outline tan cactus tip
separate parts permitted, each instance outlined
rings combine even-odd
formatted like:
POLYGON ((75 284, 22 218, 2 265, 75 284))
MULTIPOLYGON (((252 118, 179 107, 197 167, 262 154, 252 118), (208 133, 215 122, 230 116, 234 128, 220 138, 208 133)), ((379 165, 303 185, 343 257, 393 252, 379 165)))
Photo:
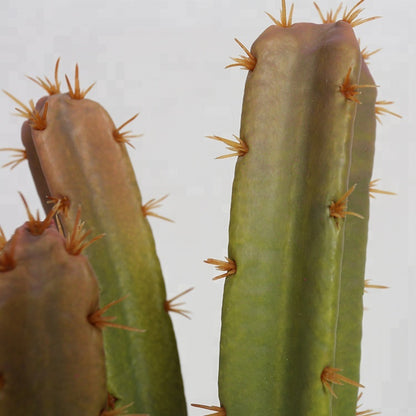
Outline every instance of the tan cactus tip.
POLYGON ((32 235, 41 235, 49 226, 51 222, 53 217, 56 213, 59 208, 59 204, 55 204, 53 208, 49 212, 42 222, 40 219, 39 211, 36 212, 36 217, 32 214, 30 210, 26 200, 20 191, 19 194, 23 202, 28 216, 27 227, 29 231, 32 235))
POLYGON ((225 408, 217 406, 210 406, 201 404, 197 404, 193 403, 190 405, 197 408, 201 408, 206 410, 215 411, 215 413, 211 413, 205 416, 226 416, 226 413, 225 408))
POLYGON ((287 14, 286 1, 282 0, 282 7, 280 13, 280 20, 277 19, 273 16, 267 12, 265 12, 270 18, 274 23, 276 25, 280 27, 289 27, 293 25, 292 21, 294 6, 294 4, 291 5, 289 13, 289 17, 287 14))
POLYGON ((132 403, 131 403, 117 409, 105 410, 103 410, 100 414, 100 416, 117 416, 121 415, 126 416, 151 416, 148 414, 127 414, 126 415, 125 410, 134 404, 132 403))
POLYGON ((335 368, 327 366, 323 370, 320 377, 323 385, 336 399, 337 397, 331 385, 331 384, 335 384, 342 385, 345 383, 358 387, 365 387, 359 383, 352 380, 338 373, 343 369, 335 368))
POLYGON ((129 296, 127 295, 117 300, 113 301, 89 315, 87 319, 88 319, 89 323, 99 329, 102 329, 106 327, 110 327, 115 328, 122 329, 135 332, 145 332, 145 330, 135 328, 124 325, 113 323, 114 319, 118 319, 114 316, 108 317, 102 315, 108 310, 108 309, 126 299, 129 296))
POLYGON ((38 77, 34 78, 29 76, 25 76, 29 79, 34 82, 42 88, 50 95, 59 94, 60 92, 60 83, 58 79, 58 73, 60 58, 58 58, 55 65, 54 79, 54 83, 52 83, 45 75, 44 80, 42 78, 38 77))
POLYGON ((231 58, 235 63, 227 65, 225 68, 227 68, 239 66, 243 69, 246 69, 250 71, 253 71, 256 65, 257 61, 256 57, 237 39, 233 39, 238 43, 239 46, 243 49, 247 56, 241 55, 237 58, 231 58))
POLYGON ((177 299, 183 296, 188 293, 194 289, 195 288, 191 287, 172 298, 168 300, 165 300, 164 305, 164 307, 165 311, 170 312, 174 312, 179 314, 191 320, 190 311, 182 309, 179 307, 185 304, 185 302, 174 303, 177 299))
POLYGON ((356 103, 358 104, 362 103, 358 100, 357 96, 362 93, 357 89, 362 88, 374 88, 378 87, 375 85, 365 84, 367 85, 352 84, 350 79, 350 75, 352 70, 352 67, 350 67, 345 78, 344 78, 343 82, 339 87, 339 91, 344 95, 345 99, 356 103))
POLYGON ((51 204, 55 205, 59 203, 57 213, 61 214, 63 217, 67 217, 71 204, 69 197, 65 196, 61 196, 57 197, 47 196, 46 198, 46 202, 47 204, 51 204))
POLYGON ((394 116, 398 118, 402 118, 402 116, 398 114, 393 112, 384 106, 394 104, 394 102, 393 101, 379 100, 381 101, 376 101, 375 106, 375 112, 377 121, 381 124, 382 124, 380 116, 382 115, 389 114, 394 116))
POLYGON ((337 225, 339 224, 339 220, 346 218, 347 215, 355 216, 361 219, 365 218, 361 215, 354 212, 347 211, 347 200, 349 196, 355 189, 356 185, 353 185, 341 198, 336 201, 332 201, 329 207, 330 217, 333 217, 337 225))
POLYGON ((206 260, 204 260, 205 263, 215 265, 217 270, 221 271, 225 271, 226 272, 213 278, 212 280, 217 280, 222 278, 227 277, 236 273, 237 267, 235 261, 227 257, 225 257, 226 261, 210 258, 206 260))
POLYGON ((373 410, 359 410, 359 408, 363 405, 358 403, 361 399, 363 394, 363 392, 360 392, 357 398, 356 415, 357 416, 372 416, 377 415, 382 413, 378 412, 374 412, 373 410))
POLYGON ((384 194, 389 195, 397 195, 396 193, 388 191, 380 190, 375 187, 380 180, 379 178, 371 181, 370 180, 369 187, 369 195, 371 198, 375 198, 374 193, 384 194))
MULTIPOLYGON (((360 18, 359 16, 364 9, 357 7, 365 1, 363 0, 359 0, 349 11, 346 6, 341 20, 348 23, 353 27, 355 27, 364 23, 380 18, 382 16, 375 16, 368 18, 360 18)), ((314 2, 315 7, 317 10, 323 23, 335 23, 337 20, 342 7, 342 2, 338 7, 335 12, 331 10, 324 16, 318 5, 314 2)))
POLYGON ((74 89, 73 89, 71 84, 66 74, 65 77, 69 91, 68 92, 69 96, 73 99, 81 100, 82 99, 86 96, 88 92, 92 89, 95 84, 95 82, 88 87, 87 89, 83 90, 80 89, 79 74, 79 69, 78 64, 76 64, 75 69, 75 76, 74 89))
POLYGON ((154 198, 150 200, 142 206, 142 212, 144 216, 152 216, 173 223, 174 221, 166 217, 160 215, 154 212, 153 210, 161 207, 161 202, 167 198, 168 194, 156 200, 155 198, 154 198))
POLYGON ((72 231, 67 236, 65 244, 66 250, 69 254, 74 255, 78 255, 82 253, 82 251, 96 241, 102 238, 106 234, 101 234, 96 236, 89 241, 85 241, 90 234, 91 230, 86 231, 84 228, 85 223, 80 221, 81 212, 81 208, 79 206, 77 212, 72 231))
POLYGON ((216 140, 221 142, 227 145, 227 150, 229 150, 233 152, 233 153, 220 156, 215 159, 222 159, 236 156, 240 157, 245 155, 248 151, 249 149, 247 144, 241 139, 235 135, 232 136, 238 141, 234 141, 218 136, 214 135, 212 136, 206 136, 207 138, 216 140))
POLYGON ((136 118, 139 114, 139 112, 132 117, 117 128, 113 131, 113 136, 116 141, 120 143, 124 143, 132 147, 132 148, 136 148, 131 144, 130 139, 135 138, 142 137, 143 135, 141 134, 137 135, 133 135, 132 136, 131 131, 121 132, 121 129, 125 127, 125 126, 136 118))
POLYGON ((25 149, 11 148, 1 148, 0 151, 7 151, 14 152, 16 153, 11 155, 12 160, 3 165, 2 164, 2 168, 10 166, 11 171, 13 169, 22 162, 26 160, 27 160, 27 153, 25 149))
POLYGON ((48 102, 45 102, 42 113, 39 112, 35 107, 34 101, 32 100, 29 101, 29 106, 27 106, 7 91, 1 90, 21 107, 21 108, 16 107, 15 110, 18 112, 13 114, 27 119, 28 119, 31 127, 35 130, 43 130, 47 128, 47 123, 46 119, 48 107, 48 102))
POLYGON ((371 282, 371 279, 365 279, 364 284, 364 292, 368 293, 366 289, 386 289, 390 288, 388 286, 373 284, 369 283, 371 282))

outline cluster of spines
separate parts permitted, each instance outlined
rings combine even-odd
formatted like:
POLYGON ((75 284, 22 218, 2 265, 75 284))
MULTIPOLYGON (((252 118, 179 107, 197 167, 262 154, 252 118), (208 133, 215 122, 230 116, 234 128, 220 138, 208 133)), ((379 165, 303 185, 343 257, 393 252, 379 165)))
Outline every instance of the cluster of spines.
MULTIPOLYGON (((325 17, 318 5, 314 2, 316 8, 323 23, 334 23, 339 20, 349 23, 353 27, 380 18, 380 15, 361 19, 360 14, 364 9, 359 7, 365 0, 361 0, 350 9, 345 7, 342 17, 338 18, 342 8, 342 2, 334 13, 331 9, 325 17)), ((336 394, 332 388, 333 384, 341 385, 345 383, 360 387, 365 386, 340 374, 343 369, 325 367, 321 374, 322 385, 336 398, 336 394)), ((349 190, 336 201, 332 202, 329 207, 329 216, 333 218, 338 228, 339 221, 349 215, 355 216, 361 219, 365 217, 357 213, 347 210, 348 196, 354 191, 356 183, 349 190)), ((353 83, 350 77, 352 68, 349 68, 342 83, 338 87, 338 91, 349 101, 360 104, 359 97, 361 88, 375 88, 375 85, 361 85, 353 83)), ((250 149, 243 139, 234 135, 235 141, 214 135, 206 137, 224 143, 232 153, 216 157, 222 159, 236 156, 243 157, 250 149)), ((245 53, 237 58, 231 58, 234 62, 224 68, 238 67, 250 71, 254 70, 257 62, 256 58, 244 44, 235 37, 235 40, 245 53)), ((229 277, 236 273, 237 268, 236 261, 225 256, 226 261, 210 258, 203 261, 215 266, 218 271, 225 272, 214 277, 213 280, 229 277)), ((285 0, 282 0, 282 6, 280 16, 280 20, 266 12, 276 26, 283 27, 291 27, 293 23, 293 15, 294 5, 292 4, 288 13, 285 0)), ((394 103, 390 101, 380 100, 376 101, 375 114, 377 121, 381 124, 380 115, 390 114, 401 119, 401 116, 385 107, 394 103)), ((374 193, 397 195, 393 192, 376 189, 376 183, 381 179, 375 179, 370 182, 368 191, 371 198, 375 198, 374 193)), ((222 407, 193 404, 193 406, 210 410, 218 411, 209 415, 225 415, 227 411, 222 407)), ((360 411, 358 402, 362 396, 362 392, 360 392, 357 399, 357 408, 356 415, 369 416, 380 414, 371 410, 360 411)), ((381 50, 379 49, 370 52, 365 47, 361 52, 362 57, 367 64, 370 57, 381 50)), ((374 288, 383 289, 388 287, 382 285, 370 284, 366 278, 364 288, 374 288)))

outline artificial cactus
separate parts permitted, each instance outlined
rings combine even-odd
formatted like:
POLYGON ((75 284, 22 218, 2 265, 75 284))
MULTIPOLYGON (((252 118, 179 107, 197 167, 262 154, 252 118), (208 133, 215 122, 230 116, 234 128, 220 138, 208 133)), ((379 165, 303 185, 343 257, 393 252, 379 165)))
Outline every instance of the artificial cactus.
POLYGON ((22 158, 27 158, 41 200, 46 211, 51 210, 50 202, 60 202, 59 224, 64 233, 70 233, 78 205, 82 207, 83 218, 92 232, 98 234, 105 233, 105 238, 88 249, 88 256, 100 283, 102 302, 107 303, 126 295, 126 299, 118 305, 118 318, 129 327, 145 329, 144 335, 126 331, 115 336, 108 333, 104 335, 108 386, 111 395, 118 400, 133 402, 131 410, 149 413, 155 416, 185 415, 186 407, 176 342, 171 321, 168 312, 174 309, 166 298, 164 283, 152 233, 145 215, 152 215, 154 207, 160 200, 154 201, 150 204, 142 204, 141 196, 125 145, 133 135, 120 131, 127 123, 117 128, 106 111, 96 102, 84 98, 92 86, 83 91, 80 90, 77 65, 74 89, 67 78, 69 93, 61 93, 58 78, 58 65, 57 61, 54 82, 38 78, 33 80, 49 92, 49 96, 41 98, 35 106, 32 101, 28 108, 8 93, 21 107, 18 112, 29 119, 22 127, 22 138, 25 148, 22 158))
POLYGON ((39 221, 32 216, 23 226, 19 227, 7 244, 3 234, 0 249, 0 334, 2 341, 0 345, 0 415, 32 416, 57 415, 104 415, 107 408, 107 391, 104 349, 102 331, 96 324, 100 321, 98 281, 86 257, 76 251, 77 245, 82 244, 82 234, 75 232, 71 241, 66 239, 58 232, 49 215, 45 220, 39 221))
POLYGON ((283 0, 280 21, 269 14, 275 24, 266 29, 254 43, 250 51, 239 42, 247 54, 228 66, 241 66, 249 71, 246 81, 238 143, 215 136, 208 136, 229 145, 234 152, 229 156, 238 156, 233 186, 229 231, 229 245, 227 261, 206 260, 226 272, 217 277, 226 277, 223 301, 219 377, 219 395, 222 411, 229 416, 272 415, 321 415, 354 416, 356 411, 359 384, 360 351, 369 203, 377 113, 390 112, 376 105, 376 86, 369 72, 352 27, 376 18, 361 18, 360 1, 337 21, 341 8, 324 16, 315 3, 323 24, 302 23, 292 24, 293 4, 288 14, 283 0))

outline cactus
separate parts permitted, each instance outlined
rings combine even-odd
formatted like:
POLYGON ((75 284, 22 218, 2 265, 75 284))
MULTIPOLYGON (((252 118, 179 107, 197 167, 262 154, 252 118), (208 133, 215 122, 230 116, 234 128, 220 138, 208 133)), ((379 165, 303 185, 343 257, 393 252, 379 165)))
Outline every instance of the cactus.
POLYGON ((152 233, 146 215, 156 215, 153 210, 161 200, 153 200, 147 204, 143 204, 126 148, 134 136, 122 130, 137 114, 117 129, 106 111, 96 102, 84 98, 93 85, 85 90, 80 90, 78 70, 76 65, 74 88, 66 76, 69 93, 61 93, 58 78, 59 59, 55 69, 55 81, 31 78, 48 92, 49 96, 41 98, 35 106, 33 102, 27 107, 9 93, 10 97, 21 106, 16 110, 27 119, 22 128, 22 138, 25 148, 18 161, 27 158, 41 200, 46 212, 50 211, 52 203, 60 202, 59 225, 65 234, 71 233, 78 206, 82 208, 83 218, 93 234, 106 234, 104 238, 86 251, 99 281, 102 301, 108 303, 127 294, 126 299, 118 305, 118 318, 129 327, 144 329, 146 334, 124 331, 116 336, 110 333, 104 333, 108 387, 113 397, 124 402, 133 402, 131 410, 149 413, 155 416, 186 415, 186 409, 177 348, 169 311, 178 311, 166 298, 165 287, 152 233))
POLYGON ((104 349, 101 329, 91 321, 91 317, 96 316, 99 309, 99 291, 97 279, 85 255, 73 253, 74 245, 67 242, 52 223, 50 214, 43 222, 32 217, 22 226, 18 228, 12 238, 6 243, 3 235, 0 256, 0 334, 2 341, 0 345, 0 415, 32 416, 55 415, 103 415, 107 406, 107 393, 104 349))
POLYGON ((240 133, 237 143, 214 135, 208 137, 226 143, 233 152, 227 156, 238 156, 233 186, 230 218, 228 256, 225 261, 206 259, 224 273, 215 278, 225 277, 220 348, 219 393, 221 407, 227 416, 274 415, 321 415, 354 416, 356 411, 359 384, 360 351, 363 308, 362 303, 369 211, 369 190, 373 164, 376 116, 376 88, 352 28, 376 18, 360 18, 360 1, 337 21, 341 8, 324 16, 315 3, 323 24, 300 23, 292 24, 293 4, 288 14, 283 0, 280 21, 269 14, 274 23, 259 36, 249 51, 237 40, 246 53, 229 66, 240 66, 248 70, 243 102, 240 133))
MULTIPOLYGON (((292 23, 293 4, 288 11, 284 0, 279 20, 267 12, 274 24, 262 33, 249 50, 236 39, 245 53, 228 66, 248 69, 239 136, 232 141, 216 135, 207 137, 226 144, 230 153, 218 158, 237 157, 232 193, 228 253, 224 260, 209 258, 205 261, 221 271, 213 280, 225 278, 219 364, 219 405, 192 404, 217 416, 353 416, 378 414, 370 410, 358 410, 362 396, 360 374, 363 296, 366 287, 384 287, 367 283, 365 272, 370 197, 379 192, 372 177, 376 122, 383 113, 399 116, 386 108, 388 101, 376 101, 376 85, 366 64, 372 53, 360 47, 353 28, 378 17, 361 18, 363 0, 341 13, 342 6, 324 15, 315 2, 322 24, 292 23)), ((166 197, 143 203, 127 151, 135 135, 123 130, 138 114, 117 128, 101 105, 84 97, 93 86, 81 91, 77 65, 74 85, 66 78, 69 93, 61 93, 57 61, 54 79, 30 78, 49 94, 28 106, 6 92, 19 105, 18 114, 28 119, 22 126, 23 149, 11 148, 0 149, 15 152, 12 160, 2 166, 13 168, 26 159, 47 217, 43 223, 29 214, 29 222, 17 231, 8 243, 0 227, 0 334, 13 334, 12 341, 0 344, 0 414, 59 414, 109 416, 123 414, 127 410, 153 416, 187 415, 177 348, 169 312, 190 316, 176 300, 190 289, 168 300, 148 216, 169 220, 154 211, 166 197), (35 345, 25 348, 30 365, 18 368, 16 352, 29 341, 26 333, 18 329, 27 322, 36 325, 29 330, 35 345), (31 378, 50 357, 56 365, 46 374, 41 388, 31 378), (46 294, 23 296, 19 290, 38 289, 32 281, 41 282, 46 294), (102 315, 116 303, 119 324, 102 315), (80 212, 95 238, 86 243, 80 212), (38 347, 51 337, 56 341, 53 347, 40 351, 38 347), (101 330, 107 326, 126 329, 116 334, 101 330), (74 365, 67 363, 66 350, 77 357, 74 365), (98 288, 92 268, 97 276, 102 307, 98 307, 98 288), (80 356, 79 340, 89 348, 80 356), (79 382, 73 382, 84 370, 88 376, 79 382), (21 325, 9 320, 17 311, 21 325), (66 271, 81 269, 74 279, 66 271), (64 374, 66 384, 54 391, 64 374), (57 227, 49 223, 54 216, 57 227)))

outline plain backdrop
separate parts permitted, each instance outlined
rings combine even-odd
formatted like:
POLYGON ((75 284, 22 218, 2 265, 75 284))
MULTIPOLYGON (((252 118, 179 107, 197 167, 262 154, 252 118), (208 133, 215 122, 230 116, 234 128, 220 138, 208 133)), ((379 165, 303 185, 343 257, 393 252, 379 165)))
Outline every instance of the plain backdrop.
MULTIPOLYGON (((79 62, 82 87, 98 82, 87 97, 101 103, 108 110, 117 126, 139 111, 139 117, 130 125, 134 132, 145 134, 134 142, 136 149, 130 152, 144 200, 169 195, 159 213, 175 220, 173 224, 150 218, 170 298, 191 286, 194 290, 186 296, 186 306, 192 313, 192 320, 177 315, 173 316, 180 351, 188 403, 218 404, 217 383, 220 314, 223 282, 210 280, 215 274, 213 267, 202 263, 208 257, 221 258, 227 254, 229 210, 235 159, 214 160, 225 151, 223 146, 204 137, 213 134, 229 137, 239 133, 241 105, 246 72, 237 68, 224 70, 231 56, 237 56, 242 52, 232 38, 236 37, 249 47, 258 35, 272 23, 264 12, 278 16, 280 8, 279 0, 147 0, 44 0, 32 1, 0 0, 0 86, 25 102, 39 98, 44 93, 24 75, 52 77, 55 60, 61 56, 61 81, 65 72, 73 80, 75 62, 79 62)), ((414 1, 366 0, 363 17, 378 15, 384 17, 356 28, 356 34, 370 50, 383 49, 371 58, 370 66, 379 88, 379 99, 396 101, 390 109, 402 115, 402 120, 387 115, 378 126, 377 147, 373 178, 381 178, 380 188, 396 192, 397 196, 379 196, 372 201, 366 278, 388 286, 389 290, 373 290, 366 294, 361 382, 366 386, 362 407, 381 411, 386 416, 410 416, 416 414, 416 282, 416 232, 416 147, 415 142, 416 8, 414 1)), ((0 223, 8 237, 27 217, 17 191, 23 192, 33 210, 41 208, 27 164, 23 163, 12 171, 0 169, 0 223)), ((0 147, 21 147, 19 135, 21 119, 12 115, 14 104, 6 95, 0 94, 1 131, 0 147)), ((296 0, 293 20, 319 22, 319 17, 311 0, 296 0)), ((338 2, 319 0, 320 9, 337 8, 338 2)), ((10 160, 9 152, 0 152, 0 166, 10 160)), ((210 413, 190 407, 190 416, 210 413)))

